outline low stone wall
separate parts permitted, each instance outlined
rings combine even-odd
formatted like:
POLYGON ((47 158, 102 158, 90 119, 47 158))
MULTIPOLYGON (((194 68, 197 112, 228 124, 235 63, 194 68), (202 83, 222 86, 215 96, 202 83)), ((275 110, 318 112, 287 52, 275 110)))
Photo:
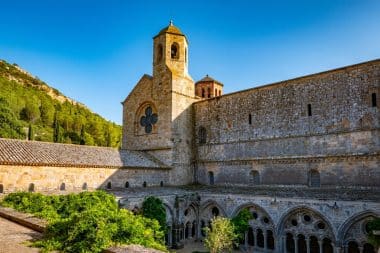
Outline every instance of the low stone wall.
POLYGON ((41 192, 48 191, 70 191, 91 189, 110 188, 141 187, 146 183, 146 186, 158 186, 162 184, 166 185, 169 177, 168 170, 160 169, 139 169, 99 168, 77 167, 32 166, 0 165, 0 190, 5 193, 19 191, 37 191, 41 192))

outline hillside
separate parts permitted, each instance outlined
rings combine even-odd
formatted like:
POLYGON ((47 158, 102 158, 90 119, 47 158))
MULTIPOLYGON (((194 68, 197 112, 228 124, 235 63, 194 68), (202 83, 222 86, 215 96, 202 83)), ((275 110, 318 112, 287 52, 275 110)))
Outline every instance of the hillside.
POLYGON ((19 67, 15 64, 10 64, 0 59, 0 138, 6 138, 27 139, 40 141, 68 143, 87 145, 119 147, 121 138, 121 126, 106 120, 97 114, 92 112, 82 104, 75 101, 65 96, 61 93, 19 67))

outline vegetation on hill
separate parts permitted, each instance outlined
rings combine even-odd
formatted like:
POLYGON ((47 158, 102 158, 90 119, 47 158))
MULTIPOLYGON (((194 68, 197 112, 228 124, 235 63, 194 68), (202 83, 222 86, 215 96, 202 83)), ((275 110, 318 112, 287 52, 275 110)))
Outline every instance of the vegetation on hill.
POLYGON ((83 105, 66 97, 57 90, 52 88, 42 81, 23 70, 15 64, 12 65, 0 59, 0 137, 5 138, 26 139, 51 142, 68 143, 100 146, 119 147, 121 138, 121 126, 106 120, 100 116, 92 112, 83 105))
POLYGON ((131 212, 125 209, 119 209, 114 196, 102 191, 97 191, 93 192, 83 192, 78 194, 58 195, 47 196, 37 193, 28 193, 24 192, 12 193, 6 196, 0 204, 20 211, 30 213, 42 218, 48 220, 48 226, 42 239, 34 243, 34 246, 41 247, 45 252, 56 250, 64 252, 83 253, 88 252, 95 253, 112 246, 117 245, 138 244, 143 246, 160 250, 167 251, 164 245, 164 234, 157 220, 147 218, 140 215, 135 215, 131 212))

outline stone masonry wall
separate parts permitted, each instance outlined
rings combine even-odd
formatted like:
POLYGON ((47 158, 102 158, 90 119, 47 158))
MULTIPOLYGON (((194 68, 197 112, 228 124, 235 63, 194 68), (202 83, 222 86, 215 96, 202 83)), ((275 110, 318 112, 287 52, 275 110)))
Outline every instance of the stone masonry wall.
POLYGON ((0 165, 0 184, 2 184, 4 192, 25 191, 29 191, 30 184, 34 183, 34 191, 56 191, 61 189, 63 182, 65 186, 65 190, 81 190, 86 182, 88 189, 106 188, 108 183, 111 182, 111 188, 124 188, 127 181, 130 187, 142 187, 144 180, 148 186, 159 186, 162 180, 164 185, 168 183, 168 170, 140 169, 95 168, 58 167, 44 166, 22 166, 0 165))
POLYGON ((321 174, 321 184, 344 184, 380 186, 380 168, 379 164, 380 142, 380 115, 379 111, 380 83, 380 60, 365 63, 243 91, 195 103, 195 131, 197 135, 200 127, 205 127, 207 135, 206 144, 197 144, 198 166, 198 179, 202 184, 207 182, 207 171, 213 170, 217 184, 246 184, 250 181, 248 175, 251 170, 258 170, 264 184, 307 184, 308 170, 317 169, 321 174), (377 107, 372 106, 372 92, 377 94, 377 107), (309 104, 312 113, 309 117, 309 104))

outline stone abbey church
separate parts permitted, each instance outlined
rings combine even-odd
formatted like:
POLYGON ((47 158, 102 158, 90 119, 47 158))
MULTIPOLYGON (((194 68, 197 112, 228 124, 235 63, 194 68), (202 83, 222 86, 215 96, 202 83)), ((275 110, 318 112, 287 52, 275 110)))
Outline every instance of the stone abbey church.
POLYGON ((153 38, 153 75, 144 75, 123 102, 123 140, 121 149, 0 139, 0 193, 22 190, 37 191, 69 191, 102 188, 116 194, 120 206, 134 210, 138 209, 145 196, 154 195, 162 199, 165 205, 169 230, 166 239, 168 246, 177 247, 189 241, 200 240, 204 237, 203 227, 208 226, 214 216, 234 217, 241 209, 248 208, 253 214, 249 229, 241 243, 241 249, 250 252, 329 253, 374 253, 375 249, 368 241, 367 221, 380 215, 380 59, 224 95, 222 83, 208 76, 197 82, 193 81, 188 72, 188 39, 178 28, 171 24, 153 38))

